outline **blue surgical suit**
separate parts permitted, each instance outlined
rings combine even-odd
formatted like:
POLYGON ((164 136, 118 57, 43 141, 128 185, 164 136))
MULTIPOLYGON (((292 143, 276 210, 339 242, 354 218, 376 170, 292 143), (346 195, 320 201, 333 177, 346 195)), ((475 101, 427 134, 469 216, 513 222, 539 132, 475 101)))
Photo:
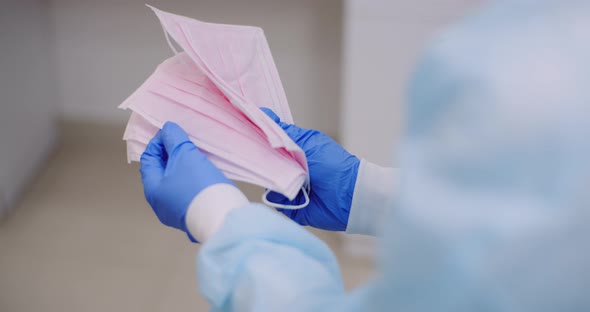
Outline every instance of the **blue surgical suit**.
POLYGON ((302 227, 263 206, 255 204, 231 212, 220 229, 202 248, 197 260, 198 282, 213 311, 533 311, 590 311, 590 1, 542 1, 496 1, 447 30, 433 41, 413 75, 407 103, 407 125, 396 156, 396 166, 399 170, 394 202, 386 210, 391 211, 383 229, 378 276, 370 284, 349 292, 344 289, 336 259, 325 244, 302 227))

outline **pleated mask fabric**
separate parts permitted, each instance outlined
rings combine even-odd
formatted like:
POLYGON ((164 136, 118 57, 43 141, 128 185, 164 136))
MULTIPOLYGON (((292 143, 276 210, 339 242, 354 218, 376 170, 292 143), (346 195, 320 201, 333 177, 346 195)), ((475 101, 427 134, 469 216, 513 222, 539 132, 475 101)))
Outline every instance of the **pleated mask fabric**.
MULTIPOLYGON (((123 139, 127 142, 128 161, 138 161, 150 140, 168 120, 177 123, 188 133, 190 138, 228 178, 258 185, 292 199, 302 190, 306 196, 309 191, 309 177, 305 153, 286 134, 278 125, 261 111, 259 107, 269 107, 286 122, 293 122, 292 117, 278 73, 262 30, 257 27, 207 23, 161 11, 150 6, 159 18, 171 47, 176 54, 159 65, 154 72, 120 107, 132 111, 123 139), (170 36, 185 51, 177 53, 169 38, 170 36)), ((294 209, 305 207, 306 203, 297 206, 270 205, 294 209)))

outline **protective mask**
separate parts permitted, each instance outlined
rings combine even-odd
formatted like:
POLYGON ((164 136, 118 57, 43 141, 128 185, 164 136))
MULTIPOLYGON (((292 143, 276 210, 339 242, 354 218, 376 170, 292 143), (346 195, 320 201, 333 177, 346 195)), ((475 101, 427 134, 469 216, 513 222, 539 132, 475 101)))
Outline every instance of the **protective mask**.
MULTIPOLYGON (((269 107, 287 122, 293 122, 281 83, 267 44, 261 29, 256 27, 210 24, 163 12, 153 8, 160 19, 164 28, 185 51, 163 62, 141 87, 119 107, 133 111, 124 136, 127 141, 129 161, 138 161, 148 142, 167 120, 175 122, 186 130, 191 139, 229 178, 254 184, 282 194, 293 200, 301 189, 306 197, 309 191, 309 177, 305 154, 284 132, 279 126, 261 111, 258 107, 269 107)), ((295 209, 305 207, 308 203, 296 206, 285 206, 269 203, 265 194, 262 200, 274 207, 295 209)))
MULTIPOLYGON (((128 161, 139 161, 140 158, 151 138, 159 129, 148 122, 139 115, 135 113, 132 113, 128 127, 123 138, 127 141, 127 149, 128 161)), ((242 181, 258 185, 267 185, 272 184, 272 182, 256 175, 249 171, 243 170, 243 168, 236 166, 215 154, 213 154, 203 151, 203 153, 223 171, 230 179, 242 181)), ((192 142, 197 141, 193 138, 191 138, 192 142)))

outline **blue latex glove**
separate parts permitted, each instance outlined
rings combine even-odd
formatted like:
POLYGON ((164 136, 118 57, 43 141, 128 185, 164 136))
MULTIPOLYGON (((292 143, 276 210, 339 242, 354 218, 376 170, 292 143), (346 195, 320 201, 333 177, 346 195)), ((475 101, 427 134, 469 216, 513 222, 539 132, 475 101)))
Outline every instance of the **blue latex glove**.
POLYGON ((141 166, 140 170, 144 187, 145 197, 159 219, 165 225, 179 229, 187 233, 190 239, 194 241, 187 229, 185 222, 186 211, 195 196, 202 190, 211 185, 221 183, 233 184, 230 180, 224 176, 222 172, 210 162, 208 158, 190 141, 186 132, 175 123, 167 122, 150 142, 141 157, 141 166))
MULTIPOLYGON (((328 136, 318 131, 300 128, 294 125, 283 123, 273 111, 267 108, 261 109, 280 126, 305 152, 309 168, 311 183, 310 202, 308 206, 299 210, 277 209, 300 225, 307 225, 325 230, 342 231, 346 230, 360 161, 357 157, 349 153, 342 147, 328 136)), ((282 195, 272 192, 266 197, 269 201, 282 204, 299 204, 305 202, 302 193, 292 202, 282 195)))

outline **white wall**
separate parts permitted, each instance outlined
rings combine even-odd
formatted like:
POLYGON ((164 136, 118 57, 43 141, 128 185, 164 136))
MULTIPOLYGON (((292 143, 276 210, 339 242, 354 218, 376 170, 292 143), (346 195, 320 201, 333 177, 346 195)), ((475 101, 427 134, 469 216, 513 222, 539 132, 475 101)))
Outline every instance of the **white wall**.
POLYGON ((55 90, 51 49, 52 39, 48 19, 46 14, 45 1, 37 0, 11 0, 2 2, 0 12, 0 216, 13 204, 27 181, 31 178, 50 152, 56 137, 55 122, 56 117, 55 90))
MULTIPOLYGON (((56 34, 57 58, 60 71, 58 75, 61 110, 64 119, 105 122, 123 122, 129 114, 115 109, 123 100, 143 82, 159 63, 172 54, 166 43, 159 22, 152 12, 144 6, 145 0, 118 1, 114 0, 88 1, 72 0, 51 0, 52 14, 56 34)), ((308 0, 298 1, 256 0, 250 1, 232 0, 203 1, 187 0, 147 1, 160 9, 211 22, 253 25, 263 27, 282 79, 295 120, 304 126, 318 128, 333 135, 337 133, 339 116, 334 113, 339 107, 341 15, 341 2, 336 0, 308 0)))
POLYGON ((383 165, 393 165, 393 146, 398 139, 403 122, 403 108, 407 81, 421 52, 430 38, 443 28, 483 2, 482 0, 345 0, 344 26, 343 81, 342 93, 343 105, 341 126, 340 128, 344 145, 352 151, 373 162, 383 165))
MULTIPOLYGON (((352 152, 377 164, 388 166, 394 166, 394 150, 404 123, 403 112, 407 82, 420 55, 430 39, 450 23, 459 19, 470 10, 481 4, 483 0, 345 0, 344 12, 342 104, 340 131, 343 145, 352 152)), ((364 257, 374 257, 377 243, 373 237, 343 235, 344 248, 350 255, 364 257)))

